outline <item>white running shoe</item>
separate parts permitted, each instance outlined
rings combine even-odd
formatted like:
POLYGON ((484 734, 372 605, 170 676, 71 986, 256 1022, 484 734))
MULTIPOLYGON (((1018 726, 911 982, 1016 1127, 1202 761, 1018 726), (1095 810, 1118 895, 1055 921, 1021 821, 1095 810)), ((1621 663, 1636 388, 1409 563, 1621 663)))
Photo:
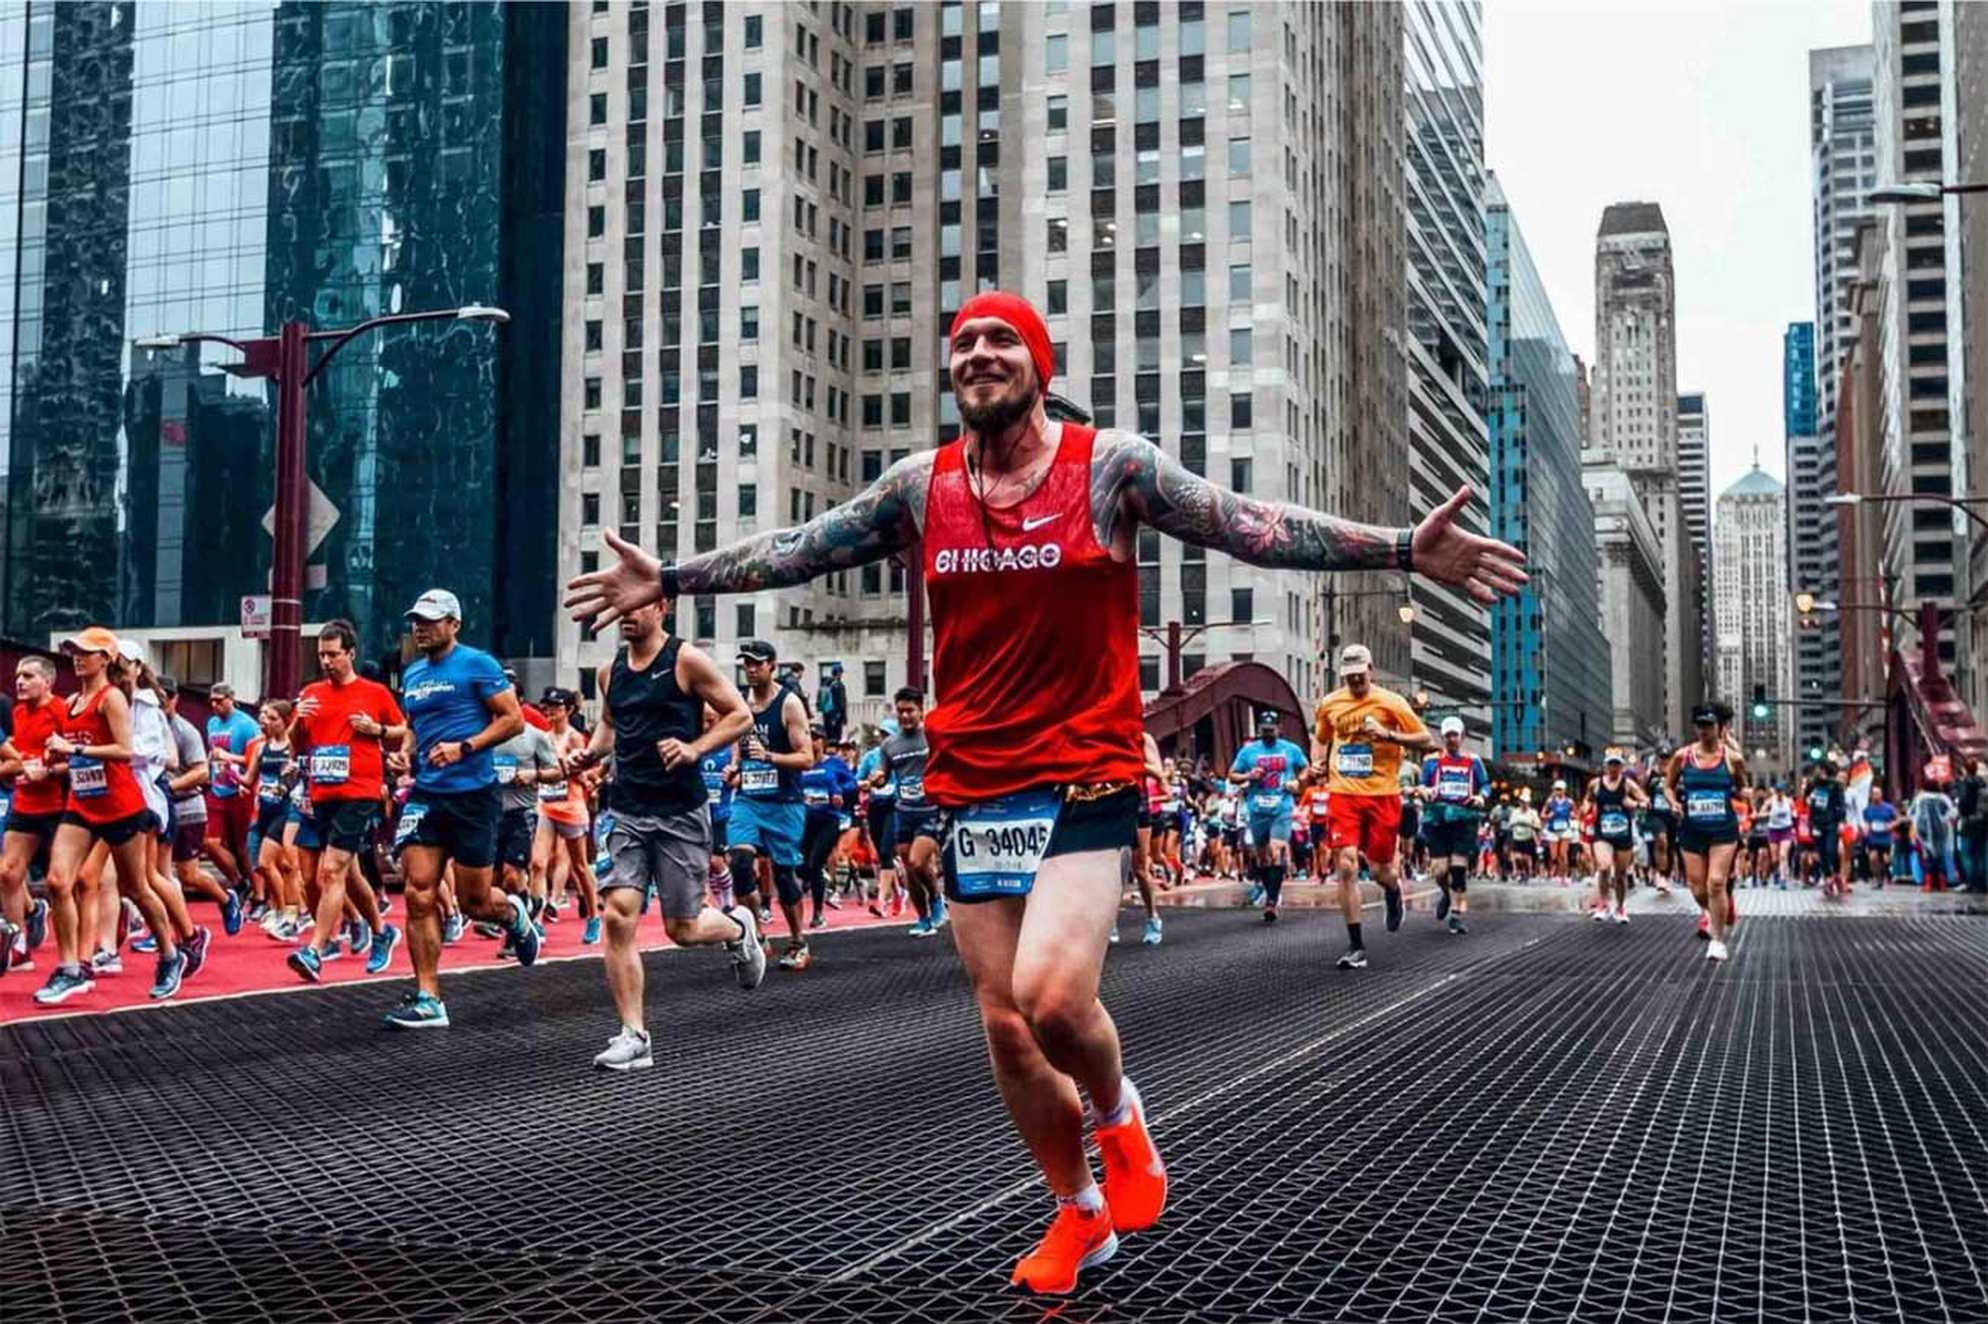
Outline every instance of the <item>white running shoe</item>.
POLYGON ((598 1069, 624 1071, 653 1067, 652 1045, 650 1035, 645 1031, 633 1031, 624 1026, 610 1040, 607 1048, 593 1059, 594 1066, 598 1069))
POLYGON ((1609 910, 1606 906, 1595 907, 1591 912, 1591 918, 1594 922, 1601 923, 1608 922, 1610 917, 1609 910))
POLYGON ((1614 922, 1618 925, 1626 925, 1631 921, 1625 907, 1617 907, 1614 912, 1614 922))
POLYGON ((767 964, 766 953, 753 912, 747 906, 735 905, 724 913, 745 929, 745 936, 724 944, 735 968, 735 975, 741 988, 750 990, 758 987, 763 981, 767 964))
POLYGON ((1726 944, 1722 941, 1713 940, 1708 942, 1706 953, 1707 960, 1718 962, 1723 962, 1730 958, 1726 944))

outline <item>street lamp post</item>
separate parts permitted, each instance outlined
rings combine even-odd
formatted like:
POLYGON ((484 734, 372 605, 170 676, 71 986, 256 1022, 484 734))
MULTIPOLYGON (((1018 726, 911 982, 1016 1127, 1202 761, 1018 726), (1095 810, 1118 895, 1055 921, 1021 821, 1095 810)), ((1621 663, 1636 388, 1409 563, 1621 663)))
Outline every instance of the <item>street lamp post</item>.
POLYGON ((262 698, 291 697, 297 692, 301 675, 303 563, 307 552, 307 389, 341 348, 363 333, 388 326, 439 319, 507 324, 510 315, 502 308, 472 304, 453 309, 382 315, 343 329, 314 331, 301 321, 287 322, 276 336, 242 340, 214 333, 191 332, 140 338, 135 346, 149 350, 168 350, 205 342, 222 343, 241 351, 243 361, 223 368, 234 376, 274 380, 278 389, 269 648, 266 652, 262 698), (312 364, 310 344, 325 341, 325 347, 312 364))

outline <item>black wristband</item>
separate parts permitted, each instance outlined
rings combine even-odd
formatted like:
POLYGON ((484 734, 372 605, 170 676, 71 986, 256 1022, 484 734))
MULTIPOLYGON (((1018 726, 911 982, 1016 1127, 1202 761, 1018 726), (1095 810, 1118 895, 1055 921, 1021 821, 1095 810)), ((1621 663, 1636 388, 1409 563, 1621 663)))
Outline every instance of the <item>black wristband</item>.
POLYGON ((679 596, 680 588, 678 573, 674 563, 666 563, 661 570, 660 579, 662 596, 666 600, 672 600, 679 596))
POLYGON ((1413 573, 1413 545, 1414 529, 1401 529, 1396 536, 1395 553, 1396 568, 1406 573, 1413 573))

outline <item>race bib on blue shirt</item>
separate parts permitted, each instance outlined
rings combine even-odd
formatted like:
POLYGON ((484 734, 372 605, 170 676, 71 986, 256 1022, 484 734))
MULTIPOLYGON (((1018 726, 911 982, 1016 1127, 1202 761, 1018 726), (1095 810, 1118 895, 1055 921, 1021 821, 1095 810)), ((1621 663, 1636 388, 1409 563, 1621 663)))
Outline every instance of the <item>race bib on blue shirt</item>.
POLYGON ((1025 896, 1031 891, 1063 804, 1060 790, 1053 788, 1021 792, 961 810, 954 816, 949 848, 956 889, 961 897, 1025 896))

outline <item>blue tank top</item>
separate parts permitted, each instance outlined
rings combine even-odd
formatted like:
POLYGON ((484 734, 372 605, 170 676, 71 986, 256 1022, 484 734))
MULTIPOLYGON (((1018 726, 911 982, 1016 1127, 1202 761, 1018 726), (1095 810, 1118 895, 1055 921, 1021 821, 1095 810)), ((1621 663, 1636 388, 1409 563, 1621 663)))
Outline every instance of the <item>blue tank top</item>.
POLYGON ((1678 781, 1683 807, 1683 823, 1694 830, 1708 833, 1737 832, 1737 819, 1731 802, 1736 788, 1728 761, 1722 754, 1717 764, 1709 768, 1698 766, 1696 751, 1686 751, 1678 781))

